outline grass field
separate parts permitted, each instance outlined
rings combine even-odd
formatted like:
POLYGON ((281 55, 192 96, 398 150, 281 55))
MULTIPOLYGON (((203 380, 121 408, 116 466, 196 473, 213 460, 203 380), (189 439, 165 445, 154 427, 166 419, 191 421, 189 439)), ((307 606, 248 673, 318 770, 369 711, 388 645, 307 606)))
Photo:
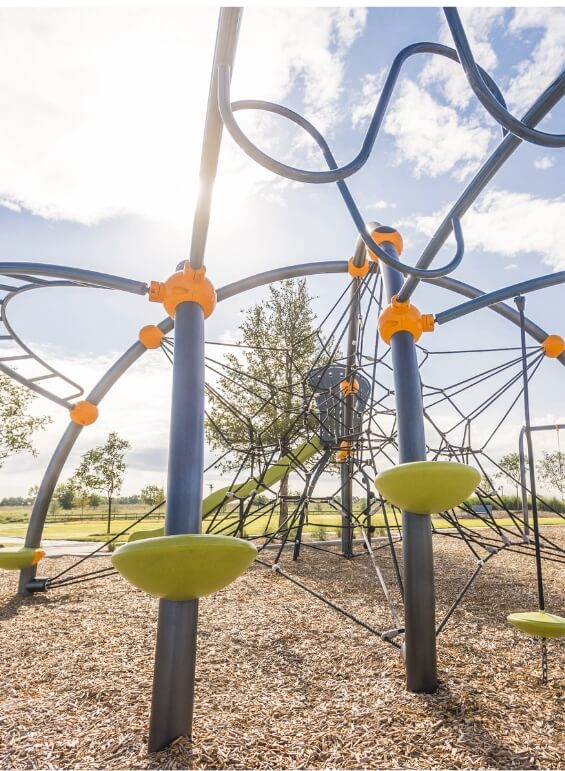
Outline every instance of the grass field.
MULTIPOLYGON (((106 533, 106 521, 102 518, 94 518, 81 521, 57 522, 47 522, 44 532, 44 540, 106 541, 108 537, 106 533)), ((341 522, 339 514, 310 514, 308 523, 304 528, 304 533, 317 539, 330 539, 338 536, 341 522)), ((269 524, 269 516, 262 516, 246 525, 244 535, 249 536, 260 536, 267 530, 272 532, 276 527, 274 516, 269 524)), ((19 521, 0 522, 0 542, 2 537, 24 537, 27 525, 27 516, 19 521)), ((163 526, 163 518, 150 518, 134 526, 121 540, 127 540, 131 532, 158 528, 163 526)), ((115 519, 110 527, 113 536, 128 527, 133 522, 123 519, 115 519)), ((372 524, 377 528, 376 535, 385 535, 385 523, 381 514, 372 517, 372 524)), ((475 528, 485 526, 479 518, 461 518, 460 522, 463 526, 475 528)), ((544 517, 540 518, 543 525, 563 525, 563 519, 557 516, 544 517)), ((230 527, 226 529, 226 521, 217 525, 214 530, 233 532, 238 519, 235 515, 230 523, 230 527)), ((434 518, 434 527, 441 529, 449 528, 451 524, 440 518, 434 518)), ((511 527, 513 523, 510 518, 497 518, 497 523, 504 527, 511 527)))

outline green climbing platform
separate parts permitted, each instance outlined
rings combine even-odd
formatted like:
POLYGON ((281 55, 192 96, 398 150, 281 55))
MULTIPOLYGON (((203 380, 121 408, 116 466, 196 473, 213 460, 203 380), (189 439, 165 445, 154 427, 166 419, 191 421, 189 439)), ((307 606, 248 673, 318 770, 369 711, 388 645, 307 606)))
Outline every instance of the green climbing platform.
POLYGON ((439 513, 453 508, 464 502, 472 493, 480 482, 480 473, 474 468, 461 463, 437 461, 423 461, 419 462, 404 463, 381 472, 374 481, 378 490, 385 499, 402 510, 416 514, 427 515, 439 513))
POLYGON ((522 631, 530 635, 543 638, 561 638, 565 637, 565 618, 543 611, 534 611, 530 612, 523 612, 513 613, 507 616, 508 622, 522 631))
POLYGON ((220 535, 195 534, 157 537, 126 544, 115 551, 111 559, 113 565, 127 581, 139 589, 158 598, 177 601, 192 600, 215 592, 225 587, 241 575, 255 559, 257 551, 254 545, 245 540, 220 535))
POLYGON ((2 547, 0 550, 0 569, 9 570, 21 570, 35 565, 45 556, 45 552, 41 549, 22 547, 2 547))

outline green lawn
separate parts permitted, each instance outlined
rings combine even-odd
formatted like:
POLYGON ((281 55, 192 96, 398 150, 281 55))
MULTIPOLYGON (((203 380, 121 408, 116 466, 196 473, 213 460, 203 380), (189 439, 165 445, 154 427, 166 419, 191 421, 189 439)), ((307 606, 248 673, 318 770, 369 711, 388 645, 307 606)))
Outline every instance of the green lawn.
MULTIPOLYGON (((90 520, 46 524, 43 539, 87 541, 103 541, 107 539, 105 519, 88 519, 90 520)), ((309 514, 309 524, 304 526, 304 531, 315 536, 330 538, 337 537, 341 520, 338 514, 314 514, 309 514)), ((262 516, 245 526, 245 536, 257 536, 263 534, 268 526, 270 531, 276 528, 274 516, 269 526, 268 516, 262 516)), ((0 540, 3 536, 24 537, 26 529, 26 520, 17 522, 0 522, 0 540)), ((126 540, 130 533, 135 531, 154 529, 163 526, 163 519, 150 518, 137 525, 120 540, 126 540)), ((132 523, 123 519, 112 521, 111 534, 115 535, 132 523)), ((486 526, 479 519, 473 518, 459 519, 461 525, 472 528, 486 526)), ((378 528, 376 535, 385 535, 383 515, 379 515, 372 518, 373 525, 378 528)), ((554 516, 541 518, 542 525, 565 525, 563 518, 554 516)), ((435 528, 442 529, 449 528, 451 524, 440 518, 433 519, 435 528)), ((502 527, 510 527, 514 524, 510 518, 501 518, 496 520, 502 527)), ((230 524, 229 532, 233 532, 233 527, 237 522, 237 516, 232 516, 230 524)), ((226 521, 215 526, 215 531, 224 529, 226 521)))

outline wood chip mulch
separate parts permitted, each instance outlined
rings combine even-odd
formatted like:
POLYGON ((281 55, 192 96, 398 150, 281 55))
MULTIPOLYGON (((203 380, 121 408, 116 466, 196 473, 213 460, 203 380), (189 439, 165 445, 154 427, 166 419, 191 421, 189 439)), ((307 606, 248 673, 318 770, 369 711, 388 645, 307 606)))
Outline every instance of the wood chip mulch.
MULTIPOLYGON (((557 769, 565 765, 565 643, 549 641, 549 684, 541 685, 540 643, 507 626, 507 612, 537 608, 534 559, 506 552, 490 560, 438 639, 438 653, 441 687, 435 695, 416 695, 405 692, 403 666, 398 651, 269 570, 256 565, 232 586, 201 602, 194 743, 184 738, 162 753, 148 756, 146 744, 158 602, 130 587, 118 576, 26 598, 15 597, 16 574, 0 574, 0 769, 155 769, 442 768, 557 769)), ((394 626, 367 555, 350 561, 305 548, 298 564, 284 558, 284 569, 381 630, 394 626)), ((459 540, 439 536, 435 539, 438 621, 474 569, 472 554, 459 540)), ((565 580, 561 564, 544 563, 548 610, 565 613, 565 580)), ((75 559, 44 559, 41 575, 53 575, 75 559)), ((386 549, 377 558, 389 585, 394 585, 394 572, 386 549)), ((565 544, 565 530, 553 529, 551 536, 565 544)), ((96 570, 107 562, 102 557, 94 562, 96 570)))

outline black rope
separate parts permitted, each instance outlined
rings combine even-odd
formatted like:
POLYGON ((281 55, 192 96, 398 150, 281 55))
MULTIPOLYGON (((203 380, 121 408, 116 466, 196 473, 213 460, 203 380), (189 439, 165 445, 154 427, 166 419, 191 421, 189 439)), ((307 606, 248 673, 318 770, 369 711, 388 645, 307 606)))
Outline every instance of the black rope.
POLYGON ((50 584, 58 580, 62 576, 74 569, 84 562, 89 559, 119 538, 152 514, 160 508, 167 501, 163 500, 149 511, 137 519, 130 525, 102 544, 94 550, 53 577, 47 580, 50 584))
POLYGON ((384 633, 379 631, 367 623, 363 621, 342 607, 333 602, 315 590, 307 586, 282 570, 278 564, 271 564, 256 558, 256 562, 282 576, 298 587, 349 619, 374 635, 397 648, 402 647, 393 640, 383 637, 384 633))

